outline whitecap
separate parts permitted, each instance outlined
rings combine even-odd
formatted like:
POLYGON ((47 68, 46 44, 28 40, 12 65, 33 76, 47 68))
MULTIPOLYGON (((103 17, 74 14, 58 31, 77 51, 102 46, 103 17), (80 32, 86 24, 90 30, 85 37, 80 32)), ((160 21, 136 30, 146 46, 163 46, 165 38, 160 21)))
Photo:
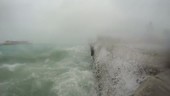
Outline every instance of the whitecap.
POLYGON ((78 52, 82 52, 83 48, 85 50, 86 49, 85 46, 76 46, 74 47, 66 48, 65 50, 78 52))
POLYGON ((25 64, 21 64, 17 63, 15 64, 4 64, 0 66, 0 68, 6 68, 10 71, 15 71, 16 68, 25 64))

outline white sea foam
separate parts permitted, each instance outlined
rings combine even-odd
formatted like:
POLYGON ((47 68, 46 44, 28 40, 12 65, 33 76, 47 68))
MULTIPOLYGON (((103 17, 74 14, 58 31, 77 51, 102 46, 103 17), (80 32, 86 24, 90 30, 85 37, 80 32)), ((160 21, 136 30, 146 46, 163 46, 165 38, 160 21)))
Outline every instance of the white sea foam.
POLYGON ((14 63, 16 64, 4 64, 0 66, 0 68, 6 68, 10 71, 15 71, 16 68, 25 64, 14 63))
POLYGON ((74 46, 76 47, 66 48, 65 50, 77 52, 82 52, 82 50, 88 49, 84 46, 74 46))

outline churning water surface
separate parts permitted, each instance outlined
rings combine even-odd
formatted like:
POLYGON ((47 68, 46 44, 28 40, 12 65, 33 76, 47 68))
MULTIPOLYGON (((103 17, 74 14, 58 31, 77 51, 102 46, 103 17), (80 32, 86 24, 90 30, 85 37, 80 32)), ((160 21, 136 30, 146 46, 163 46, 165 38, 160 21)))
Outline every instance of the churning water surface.
POLYGON ((0 96, 92 96, 93 85, 94 85, 93 75, 90 67, 91 61, 89 50, 88 46, 68 46, 63 47, 44 45, 10 45, 6 46, 0 46, 0 96))

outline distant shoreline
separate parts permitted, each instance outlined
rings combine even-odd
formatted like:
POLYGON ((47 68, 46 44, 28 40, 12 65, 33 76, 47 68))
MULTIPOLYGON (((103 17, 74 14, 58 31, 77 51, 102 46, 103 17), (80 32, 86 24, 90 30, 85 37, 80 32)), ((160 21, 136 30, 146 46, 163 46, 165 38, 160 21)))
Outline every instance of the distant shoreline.
POLYGON ((32 44, 30 42, 26 41, 8 41, 10 40, 6 41, 2 43, 0 43, 0 45, 14 45, 27 44, 32 44))

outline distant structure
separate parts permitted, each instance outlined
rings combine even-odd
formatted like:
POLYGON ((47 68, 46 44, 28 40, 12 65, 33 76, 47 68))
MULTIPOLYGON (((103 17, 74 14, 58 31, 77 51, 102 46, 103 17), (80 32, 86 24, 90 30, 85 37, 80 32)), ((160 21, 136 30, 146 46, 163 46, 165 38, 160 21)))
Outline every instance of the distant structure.
POLYGON ((27 41, 12 41, 8 40, 0 44, 1 45, 12 45, 25 44, 32 44, 27 41))

